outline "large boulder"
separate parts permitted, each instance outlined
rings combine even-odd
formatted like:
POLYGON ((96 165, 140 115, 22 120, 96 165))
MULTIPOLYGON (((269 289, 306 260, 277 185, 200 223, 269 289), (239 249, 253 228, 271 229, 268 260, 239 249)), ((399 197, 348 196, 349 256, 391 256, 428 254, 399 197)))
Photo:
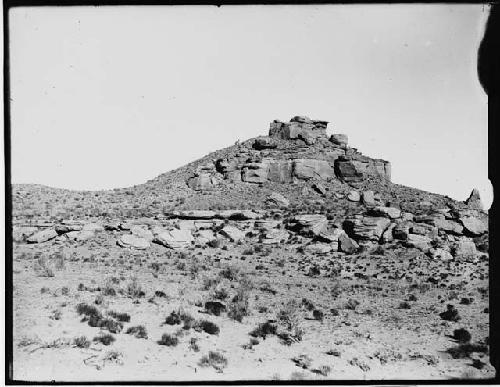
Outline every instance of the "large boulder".
POLYGON ((327 180, 335 176, 334 171, 327 161, 323 160, 311 159, 297 159, 293 161, 293 174, 296 178, 301 179, 308 180, 313 178, 323 180, 327 180))
POLYGON ((488 226, 487 222, 477 217, 473 216, 460 216, 460 221, 466 231, 473 236, 480 236, 488 231, 488 226))
POLYGON ((37 232, 30 236, 27 240, 28 243, 42 243, 50 240, 58 236, 58 234, 55 229, 46 229, 37 232))
POLYGON ((346 230, 347 234, 356 240, 365 240, 378 241, 381 237, 383 233, 391 223, 390 220, 384 217, 358 216, 354 216, 356 217, 348 218, 344 223, 344 230, 346 230))
POLYGON ((285 197, 279 193, 275 192, 273 192, 267 197, 266 202, 272 205, 273 205, 281 207, 288 207, 290 204, 289 200, 285 197))
POLYGON ((327 229, 328 223, 326 216, 322 215, 314 214, 308 214, 304 215, 298 215, 292 218, 289 223, 289 227, 293 230, 303 235, 313 237, 321 235, 327 229))
POLYGON ((461 235, 463 231, 463 226, 455 221, 447 219, 444 214, 439 212, 436 212, 429 215, 420 215, 414 217, 415 222, 420 223, 424 223, 429 225, 434 226, 443 231, 449 234, 457 235, 461 235))
POLYGON ((237 242, 245 238, 245 232, 244 232, 239 229, 235 227, 230 225, 226 225, 221 229, 220 233, 224 236, 231 240, 233 242, 237 242))
POLYGON ((348 235, 344 233, 340 235, 339 234, 338 243, 338 250, 346 253, 347 254, 352 254, 356 252, 359 246, 355 241, 347 236, 348 235))
POLYGON ((367 206, 375 206, 376 204, 374 193, 372 190, 362 191, 362 203, 367 206))
POLYGON ((130 234, 126 234, 124 235, 123 235, 118 239, 117 244, 122 247, 128 247, 137 249, 142 250, 146 249, 150 247, 150 244, 148 240, 144 238, 134 235, 130 234))
POLYGON ((330 138, 330 141, 334 144, 342 146, 346 146, 348 143, 348 136, 345 134, 332 134, 330 138))
POLYGON ((167 230, 155 228, 157 229, 153 230, 155 237, 153 241, 160 244, 173 249, 181 249, 188 248, 194 240, 192 235, 190 231, 185 229, 180 230, 178 229, 167 230))

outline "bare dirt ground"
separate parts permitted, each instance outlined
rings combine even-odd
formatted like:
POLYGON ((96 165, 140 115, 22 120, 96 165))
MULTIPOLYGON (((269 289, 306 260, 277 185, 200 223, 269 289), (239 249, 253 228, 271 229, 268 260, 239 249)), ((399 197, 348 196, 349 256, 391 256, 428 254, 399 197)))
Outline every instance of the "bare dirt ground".
POLYGON ((485 254, 473 260, 441 262, 423 255, 394 251, 378 254, 345 255, 339 252, 320 255, 298 253, 293 247, 264 247, 245 243, 214 248, 206 247, 177 252, 155 244, 145 252, 119 248, 112 237, 102 233, 97 241, 60 245, 52 241, 31 245, 14 245, 14 332, 13 375, 15 379, 35 381, 176 380, 343 380, 492 378, 495 372, 488 359, 488 259, 485 254), (90 326, 85 317, 95 312, 93 306, 104 319, 110 311, 125 314, 111 319, 115 326, 90 326), (440 316, 451 303, 459 318, 446 319, 440 316), (206 306, 207 301, 219 302, 227 308, 219 314, 206 306), (146 334, 127 334, 128 328, 143 325, 146 334), (94 338, 110 334, 115 340, 105 345, 94 338), (38 264, 40 256, 48 257, 46 269, 38 264), (181 318, 170 318, 171 325, 164 322, 173 311, 181 318), (471 334, 469 340, 458 332, 462 328, 471 334), (202 324, 204 319, 217 325, 202 324))

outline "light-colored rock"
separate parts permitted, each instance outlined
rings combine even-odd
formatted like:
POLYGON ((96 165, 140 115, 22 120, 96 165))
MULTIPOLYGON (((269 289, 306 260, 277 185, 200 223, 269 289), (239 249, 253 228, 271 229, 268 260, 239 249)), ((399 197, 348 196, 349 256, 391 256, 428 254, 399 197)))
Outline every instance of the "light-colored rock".
POLYGON ((327 229, 328 223, 326 216, 322 215, 314 214, 307 214, 305 215, 298 215, 294 217, 290 220, 289 227, 293 230, 307 236, 318 236, 327 229))
POLYGON ((220 232, 221 234, 229 239, 233 242, 237 242, 245 238, 245 232, 244 232, 233 226, 227 225, 225 226, 224 226, 220 232))
POLYGON ((157 228, 153 230, 153 234, 155 234, 154 242, 158 243, 170 248, 175 249, 181 249, 188 248, 194 240, 194 239, 190 231, 185 229, 181 230, 177 229, 167 230, 157 228))
POLYGON ((338 250, 346 253, 347 254, 352 254, 356 252, 359 247, 359 246, 356 241, 355 241, 347 236, 348 235, 344 233, 340 235, 339 234, 338 245, 338 250))
POLYGON ((30 243, 42 243, 50 240, 56 237, 57 237, 58 233, 53 229, 47 229, 36 232, 29 237, 27 238, 27 242, 30 243))
POLYGON ((350 191, 347 196, 347 199, 352 202, 359 202, 361 198, 361 197, 358 191, 350 191))
POLYGON ((102 224, 94 223, 88 223, 84 224, 81 230, 83 231, 87 231, 98 232, 104 231, 104 228, 102 224))
POLYGON ((317 243, 312 243, 307 245, 303 247, 304 252, 314 254, 325 254, 331 252, 333 249, 331 245, 326 243, 325 243, 315 242, 317 243))
POLYGON ((401 210, 397 208, 392 207, 388 207, 378 206, 370 210, 370 215, 377 216, 381 216, 386 217, 390 219, 396 219, 400 217, 401 215, 401 210))
POLYGON ((451 253, 444 249, 439 248, 435 249, 430 249, 430 254, 431 258, 436 260, 445 261, 453 260, 453 257, 451 253))
POLYGON ((117 244, 122 247, 129 247, 137 249, 142 250, 146 249, 150 247, 150 244, 148 240, 139 236, 130 234, 127 234, 123 235, 118 239, 117 244))
POLYGON ((460 216, 460 221, 466 231, 470 234, 474 236, 480 236, 488 231, 488 226, 487 222, 473 216, 460 216))
POLYGON ((178 220, 177 224, 177 228, 182 229, 190 230, 192 231, 196 230, 195 220, 178 220))
POLYGON ((130 228, 130 230, 131 234, 139 238, 142 238, 149 242, 151 242, 152 241, 154 237, 152 232, 144 226, 135 225, 130 228))
POLYGON ((362 202, 367 206, 375 206, 376 204, 374 196, 374 192, 370 190, 366 191, 363 191, 362 194, 362 202))
POLYGON ((276 192, 272 192, 266 200, 269 203, 273 205, 284 207, 288 207, 290 204, 289 200, 281 194, 276 192))

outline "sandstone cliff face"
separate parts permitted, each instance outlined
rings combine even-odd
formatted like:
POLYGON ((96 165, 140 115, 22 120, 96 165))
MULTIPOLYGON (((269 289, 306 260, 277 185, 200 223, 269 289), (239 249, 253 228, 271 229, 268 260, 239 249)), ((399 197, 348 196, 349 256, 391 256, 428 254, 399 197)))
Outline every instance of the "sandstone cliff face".
POLYGON ((307 117, 295 116, 288 123, 275 120, 270 124, 269 136, 261 137, 247 141, 239 145, 238 151, 225 158, 215 159, 212 164, 201 166, 198 170, 187 182, 192 189, 198 191, 209 190, 224 180, 230 183, 241 182, 257 184, 262 184, 267 182, 284 183, 291 183, 303 180, 311 180, 328 181, 335 179, 353 186, 357 186, 369 177, 382 180, 390 181, 390 163, 384 160, 372 159, 363 155, 354 148, 350 148, 347 144, 348 140, 345 134, 334 134, 329 139, 326 132, 328 121, 312 120, 307 117))

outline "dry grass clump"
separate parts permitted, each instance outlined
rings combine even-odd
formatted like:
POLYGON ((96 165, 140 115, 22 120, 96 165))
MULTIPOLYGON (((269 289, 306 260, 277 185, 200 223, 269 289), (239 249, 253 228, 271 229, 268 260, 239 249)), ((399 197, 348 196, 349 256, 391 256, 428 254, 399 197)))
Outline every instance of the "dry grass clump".
POLYGON ((46 256, 40 256, 35 263, 34 268, 35 274, 36 272, 38 276, 43 277, 53 277, 55 276, 53 264, 50 262, 46 256))
POLYGON ((139 326, 133 326, 128 328, 125 333, 128 334, 133 334, 134 336, 135 337, 139 339, 141 338, 146 339, 149 337, 148 336, 146 328, 142 325, 137 325, 139 326))
POLYGON ((114 336, 110 334, 101 334, 93 338, 94 343, 95 342, 99 342, 106 346, 111 344, 116 340, 114 336))
POLYGON ((220 372, 227 366, 228 362, 228 361, 220 352, 214 351, 209 351, 208 355, 203 356, 200 360, 198 364, 202 367, 208 367, 210 366, 220 372))
POLYGON ((296 341, 301 341, 304 333, 304 330, 301 325, 301 321, 302 317, 301 315, 300 304, 294 299, 287 302, 283 308, 281 308, 277 314, 277 320, 280 325, 284 329, 279 335, 284 343, 288 345, 296 341))
POLYGON ((86 336, 79 336, 81 337, 76 337, 73 339, 73 343, 76 347, 81 348, 89 348, 91 344, 90 340, 88 340, 86 336))
POLYGON ((162 345, 174 347, 178 345, 179 341, 180 340, 176 337, 172 335, 165 333, 164 333, 161 338, 161 339, 156 342, 160 345, 162 345))

